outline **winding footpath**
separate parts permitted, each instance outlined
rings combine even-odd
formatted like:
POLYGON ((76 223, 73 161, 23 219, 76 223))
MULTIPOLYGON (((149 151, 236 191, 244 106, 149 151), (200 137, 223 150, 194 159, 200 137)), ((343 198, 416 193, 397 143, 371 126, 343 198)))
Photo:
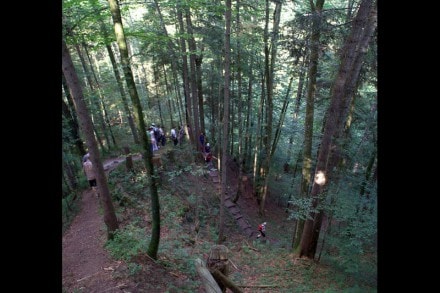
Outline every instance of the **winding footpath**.
MULTIPOLYGON (((106 227, 102 216, 99 210, 100 206, 99 199, 93 191, 89 188, 83 192, 81 199, 81 205, 79 213, 76 215, 69 228, 62 238, 62 279, 63 293, 84 292, 92 293, 117 292, 136 292, 136 286, 122 277, 126 267, 122 261, 116 261, 111 259, 104 247, 106 240, 106 227)), ((104 169, 107 173, 114 169, 117 165, 125 160, 125 158, 118 158, 104 162, 104 169)))
MULTIPOLYGON (((108 253, 104 247, 106 240, 106 229, 104 221, 100 211, 100 200, 90 188, 83 192, 81 199, 81 206, 79 212, 62 238, 62 279, 63 293, 85 292, 89 293, 120 292, 128 293, 138 292, 136 285, 123 276, 128 272, 125 262, 112 260, 108 253)), ((251 237, 255 232, 249 223, 242 214, 237 204, 233 203, 230 197, 237 190, 230 190, 225 199, 225 205, 230 213, 246 236, 251 237)), ((125 161, 125 156, 107 160, 102 164, 107 174, 115 168, 121 163, 125 161)), ((213 169, 209 174, 219 193, 221 188, 218 171, 213 169)), ((132 160, 142 159, 140 155, 135 155, 132 160)))

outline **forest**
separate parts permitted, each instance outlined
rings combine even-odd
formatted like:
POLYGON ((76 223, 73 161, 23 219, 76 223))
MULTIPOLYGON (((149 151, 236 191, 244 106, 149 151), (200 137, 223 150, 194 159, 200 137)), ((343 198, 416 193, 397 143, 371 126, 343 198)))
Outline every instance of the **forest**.
POLYGON ((78 213, 84 191, 90 188, 83 170, 83 157, 88 153, 95 170, 101 217, 105 223, 106 235, 105 247, 114 258, 126 262, 129 268, 128 277, 140 284, 140 292, 377 292, 377 4, 375 0, 224 0, 107 0, 62 0, 62 200, 63 234, 78 213), (161 288, 151 289, 148 278, 138 277, 148 270, 148 261, 186 279, 185 283, 164 282, 161 288), (231 205, 243 208, 243 217, 254 231, 259 223, 268 221, 268 238, 260 239, 231 214, 231 205), (211 267, 214 249, 227 247, 231 257, 226 269, 211 267), (162 128, 166 141, 157 151, 153 146, 151 129, 153 125, 162 128), (211 290, 200 268, 206 267, 219 287, 211 290), (203 153, 208 142, 211 148, 213 167, 207 168, 203 153), (126 162, 109 171, 104 162, 122 157, 126 162), (214 171, 218 173, 218 187, 207 180, 214 171), (171 129, 181 134, 178 144, 173 145, 171 129))

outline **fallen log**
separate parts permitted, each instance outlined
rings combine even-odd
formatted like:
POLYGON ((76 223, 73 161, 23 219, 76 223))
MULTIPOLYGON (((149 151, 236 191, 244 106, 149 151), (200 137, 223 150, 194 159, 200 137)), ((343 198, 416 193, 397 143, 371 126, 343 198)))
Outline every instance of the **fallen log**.
POLYGON ((219 270, 216 269, 211 272, 215 279, 220 281, 224 286, 230 289, 231 289, 232 292, 237 293, 243 293, 243 291, 235 285, 232 281, 219 271, 219 270))
POLYGON ((222 291, 218 285, 214 278, 204 264, 199 258, 196 258, 195 263, 196 269, 200 277, 205 288, 206 293, 222 293, 222 291))

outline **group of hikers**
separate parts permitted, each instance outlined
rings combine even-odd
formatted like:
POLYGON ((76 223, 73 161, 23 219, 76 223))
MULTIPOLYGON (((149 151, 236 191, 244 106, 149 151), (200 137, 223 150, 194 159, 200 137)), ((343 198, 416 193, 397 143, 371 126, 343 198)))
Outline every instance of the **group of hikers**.
MULTIPOLYGON (((149 137, 151 141, 151 145, 152 149, 153 152, 158 150, 166 144, 166 137, 164 129, 159 125, 156 126, 153 122, 150 127, 148 129, 147 134, 149 137)), ((181 125, 178 131, 173 127, 170 133, 170 137, 173 142, 174 146, 179 145, 177 144, 182 144, 184 135, 185 135, 184 127, 182 126, 181 125)))

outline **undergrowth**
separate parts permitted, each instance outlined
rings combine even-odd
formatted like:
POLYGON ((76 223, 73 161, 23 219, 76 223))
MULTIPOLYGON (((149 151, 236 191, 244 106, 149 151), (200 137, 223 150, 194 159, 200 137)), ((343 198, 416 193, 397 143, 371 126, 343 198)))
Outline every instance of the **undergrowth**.
MULTIPOLYGON (((162 155, 162 165, 160 172, 160 185, 158 189, 160 201, 161 225, 161 235, 157 260, 154 264, 171 274, 187 281, 178 285, 173 281, 166 284, 168 293, 179 287, 179 292, 196 292, 202 286, 193 261, 198 258, 205 262, 212 246, 217 244, 219 205, 220 201, 203 164, 188 163, 188 159, 192 157, 190 152, 184 149, 179 149, 173 154, 174 162, 169 161, 166 155, 162 155)), ((311 260, 298 258, 286 248, 270 241, 252 240, 242 235, 233 219, 225 211, 228 236, 223 244, 229 248, 230 270, 229 278, 236 284, 243 287, 244 292, 377 292, 375 284, 367 284, 356 281, 345 272, 337 269, 328 258, 323 257, 327 262, 318 263, 311 260)), ((109 183, 112 187, 112 195, 121 225, 113 240, 107 242, 106 247, 113 258, 126 261, 130 275, 146 274, 147 263, 139 260, 139 256, 145 255, 149 244, 151 231, 150 198, 148 184, 142 161, 135 161, 135 172, 128 174, 123 163, 109 175, 109 183)), ((287 243, 292 235, 272 235, 282 243, 287 243)))

